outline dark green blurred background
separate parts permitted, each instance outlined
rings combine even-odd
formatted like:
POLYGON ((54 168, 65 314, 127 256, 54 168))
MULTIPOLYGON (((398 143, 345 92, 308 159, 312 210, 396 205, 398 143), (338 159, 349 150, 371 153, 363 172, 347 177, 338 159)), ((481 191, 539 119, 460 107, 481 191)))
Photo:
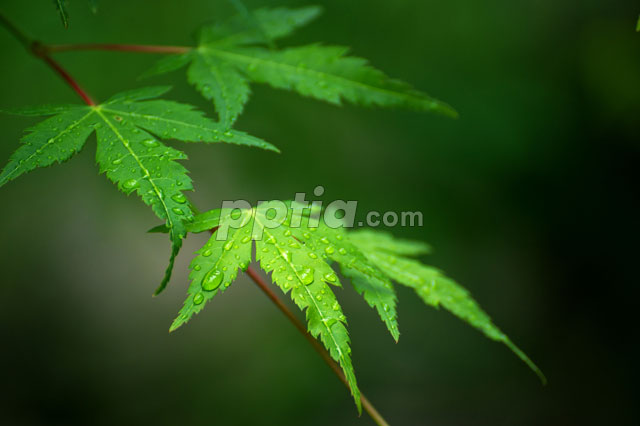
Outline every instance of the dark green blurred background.
MULTIPOLYGON (((638 205, 639 116, 640 108, 640 35, 634 32, 638 1, 477 0, 421 1, 325 1, 325 16, 283 45, 319 41, 347 45, 380 68, 456 106, 462 117, 457 120, 408 112, 335 107, 259 86, 237 126, 281 147, 282 155, 231 146, 184 146, 197 190, 193 197, 201 208, 217 208, 222 199, 285 199, 323 184, 326 199, 359 200, 360 210, 422 210, 426 222, 422 228, 395 228, 394 235, 429 240, 437 250, 427 259, 464 284, 500 325, 540 366, 550 379, 547 388, 510 352, 444 312, 425 307, 409 289, 399 288, 400 344, 394 344, 374 312, 349 289, 336 291, 349 318, 355 367, 362 389, 394 425, 532 425, 639 424, 638 406, 633 393, 638 377, 632 334, 636 332, 638 205)), ((93 142, 83 152, 67 164, 31 173, 0 189, 0 343, 0 423, 10 425, 54 424, 255 425, 370 425, 369 417, 358 417, 349 394, 296 331, 252 283, 242 278, 189 325, 170 336, 167 330, 185 295, 189 256, 204 240, 191 236, 181 254, 171 287, 159 298, 150 297, 162 274, 170 250, 166 237, 143 232, 159 222, 137 198, 124 196, 96 170, 93 142)), ((50 1, 2 0, 2 11, 34 36, 51 43, 96 42, 188 44, 197 25, 235 13, 227 1, 101 1, 98 15, 91 15, 85 1, 70 0, 71 29, 64 31, 50 1)), ((173 84, 169 98, 196 104, 213 115, 213 108, 186 85, 183 71, 144 82, 135 80, 157 57, 104 52, 74 52, 57 56, 98 100, 140 85, 173 84)), ((46 103, 77 102, 75 94, 1 29, 0 108, 46 103)), ((37 120, 1 115, 3 164, 17 145, 23 129, 37 120)), ((255 0, 248 6, 309 4, 287 0, 277 3, 255 0)))

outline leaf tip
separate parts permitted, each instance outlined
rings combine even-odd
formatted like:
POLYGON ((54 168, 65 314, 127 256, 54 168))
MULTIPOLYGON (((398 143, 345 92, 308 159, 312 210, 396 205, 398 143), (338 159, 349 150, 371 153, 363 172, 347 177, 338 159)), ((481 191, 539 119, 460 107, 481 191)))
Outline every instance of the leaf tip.
POLYGON ((517 346, 509 339, 505 338, 503 341, 533 372, 537 375, 541 382, 544 387, 547 383, 547 378, 537 365, 517 346))
POLYGON ((169 333, 172 333, 182 326, 184 324, 181 322, 177 320, 179 319, 176 319, 171 325, 169 329, 169 333))
POLYGON ((445 103, 440 103, 438 107, 439 111, 446 116, 453 119, 459 119, 460 117, 459 113, 454 108, 449 105, 445 103))

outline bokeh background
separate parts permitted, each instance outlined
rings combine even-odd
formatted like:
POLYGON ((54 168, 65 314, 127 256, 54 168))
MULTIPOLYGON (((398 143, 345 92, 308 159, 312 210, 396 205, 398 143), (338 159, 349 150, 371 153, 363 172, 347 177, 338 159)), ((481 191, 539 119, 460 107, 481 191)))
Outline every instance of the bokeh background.
MULTIPOLYGON (((424 227, 391 229, 394 235, 430 241, 437 250, 424 261, 438 266, 465 285, 494 319, 542 368, 550 380, 546 387, 506 348, 487 339, 446 312, 425 307, 410 289, 398 288, 401 340, 395 345, 374 312, 349 289, 336 291, 349 319, 354 361, 361 388, 393 425, 535 425, 638 424, 636 327, 637 323, 638 191, 640 84, 640 35, 634 31, 639 10, 637 1, 556 0, 352 1, 328 0, 323 18, 280 45, 292 45, 318 41, 347 45, 385 71, 456 106, 460 120, 407 112, 331 106, 259 85, 237 127, 267 139, 281 148, 281 155, 233 146, 184 146, 197 190, 193 197, 201 208, 218 208, 222 199, 287 199, 323 184, 326 199, 359 200, 359 211, 423 211, 424 227)), ((188 238, 169 288, 160 298, 150 298, 164 270, 170 245, 164 236, 144 234, 157 220, 137 198, 124 196, 96 170, 93 141, 66 165, 35 171, 0 189, 0 423, 8 425, 152 424, 157 425, 373 425, 366 414, 359 418, 347 392, 290 324, 251 282, 242 278, 185 328, 170 335, 167 330, 185 295, 189 256, 203 241, 201 236, 188 238)), ((1 10, 32 35, 51 43, 96 42, 191 44, 191 32, 202 23, 235 13, 229 2, 220 0, 101 1, 98 15, 92 15, 84 1, 69 1, 70 29, 64 31, 50 1, 2 0, 1 10)), ((186 84, 183 71, 142 82, 135 80, 157 57, 109 52, 73 52, 57 56, 96 98, 103 99, 118 91, 152 84, 173 84, 169 98, 195 104, 213 114, 213 108, 186 84)), ((0 108, 79 101, 58 78, 1 29, 0 108)), ((18 144, 22 131, 37 119, 1 115, 3 164, 18 144)), ((251 8, 269 5, 270 1, 246 1, 251 8)), ((283 0, 275 5, 307 5, 299 1, 283 0)))

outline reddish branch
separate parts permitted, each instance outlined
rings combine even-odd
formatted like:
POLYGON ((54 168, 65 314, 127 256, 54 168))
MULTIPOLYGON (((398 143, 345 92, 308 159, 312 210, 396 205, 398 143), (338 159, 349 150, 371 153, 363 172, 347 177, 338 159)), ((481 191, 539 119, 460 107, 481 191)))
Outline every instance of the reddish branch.
POLYGON ((46 49, 50 52, 59 52, 85 50, 97 50, 118 51, 142 53, 171 54, 178 54, 185 53, 193 49, 191 47, 181 46, 165 46, 147 45, 125 44, 101 44, 93 43, 91 44, 76 44, 54 45, 48 45, 46 49))
POLYGON ((0 24, 4 27, 31 53, 35 56, 41 59, 56 73, 80 96, 86 104, 94 107, 95 103, 87 93, 71 76, 61 65, 50 56, 48 48, 42 44, 30 38, 3 15, 0 12, 0 24))
MULTIPOLYGON (((0 13, 0 25, 4 26, 29 52, 42 60, 68 84, 83 100, 87 105, 92 106, 97 105, 88 94, 62 66, 50 56, 50 53, 56 52, 80 50, 97 50, 124 51, 142 53, 153 53, 176 54, 185 53, 193 49, 189 47, 175 46, 125 45, 121 44, 84 44, 62 45, 44 45, 28 37, 0 13)), ((305 338, 344 384, 349 388, 349 384, 340 368, 321 344, 312 336, 308 333, 306 327, 278 297, 255 270, 250 267, 245 272, 281 311, 305 338)), ((361 396, 361 401, 364 409, 379 426, 390 426, 363 394, 361 396)), ((215 228, 210 231, 215 233, 215 228)))
POLYGON ((43 46, 36 42, 31 43, 31 52, 37 57, 41 59, 63 79, 83 100, 87 105, 92 106, 97 105, 89 95, 69 73, 56 61, 48 54, 48 50, 43 46))
MULTIPOLYGON (((316 352, 321 356, 324 361, 333 371, 348 389, 350 389, 349 385, 342 371, 326 350, 314 337, 309 334, 304 325, 293 313, 277 296, 257 272, 249 266, 246 273, 254 282, 281 311, 313 347, 316 352)), ((364 409, 379 426, 389 426, 387 422, 363 394, 361 394, 361 402, 364 409)))

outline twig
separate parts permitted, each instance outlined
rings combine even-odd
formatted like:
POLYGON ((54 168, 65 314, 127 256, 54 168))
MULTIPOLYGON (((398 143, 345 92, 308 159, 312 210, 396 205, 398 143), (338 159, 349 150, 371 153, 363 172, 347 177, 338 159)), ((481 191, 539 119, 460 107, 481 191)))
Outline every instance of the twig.
POLYGON ((117 51, 143 53, 170 54, 179 54, 188 52, 194 48, 186 46, 168 46, 148 45, 126 44, 107 44, 91 43, 89 44, 77 44, 47 45, 46 47, 47 51, 52 53, 57 52, 73 51, 96 50, 117 51))
MULTIPOLYGON (((95 102, 87 93, 63 67, 51 57, 49 53, 76 50, 102 50, 125 51, 143 53, 165 53, 174 54, 185 53, 192 49, 191 47, 172 46, 127 45, 119 44, 91 44, 45 45, 33 40, 20 30, 0 12, 0 25, 4 26, 30 53, 41 59, 69 85, 89 106, 96 106, 95 102)), ((349 384, 340 368, 321 344, 308 333, 305 326, 268 286, 256 271, 249 267, 246 273, 281 311, 305 338, 344 384, 349 388, 349 384)), ((390 426, 365 396, 361 394, 361 402, 364 409, 378 426, 390 426)))
POLYGON ((87 105, 92 106, 96 105, 92 98, 88 94, 62 66, 50 56, 47 47, 37 41, 32 39, 19 29, 0 12, 0 24, 6 28, 25 48, 29 52, 42 60, 68 84, 83 100, 87 105))

